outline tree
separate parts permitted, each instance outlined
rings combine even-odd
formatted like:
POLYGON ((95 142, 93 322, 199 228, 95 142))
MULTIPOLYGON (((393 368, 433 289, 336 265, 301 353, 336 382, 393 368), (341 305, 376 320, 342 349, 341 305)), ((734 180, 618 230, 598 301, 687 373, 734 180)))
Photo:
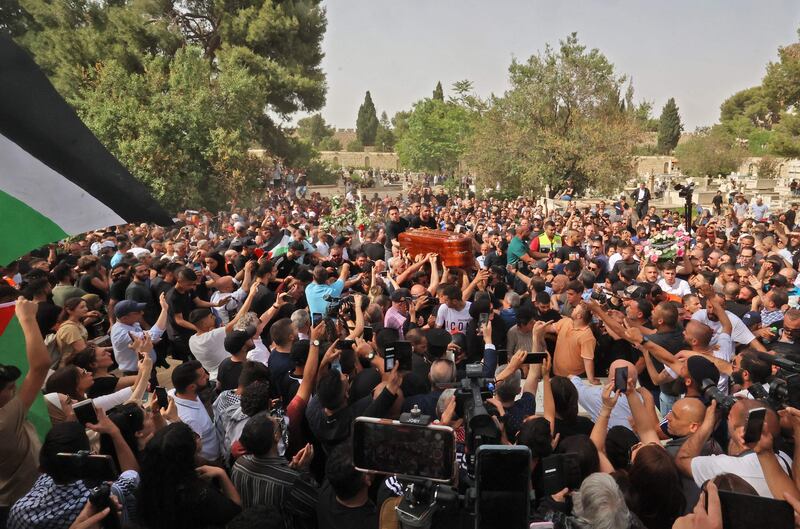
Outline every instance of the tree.
POLYGON ((334 137, 326 137, 321 140, 318 146, 319 150, 328 151, 342 151, 342 145, 340 140, 334 137))
POLYGON ((662 111, 659 121, 657 144, 658 151, 663 154, 668 154, 677 146, 683 127, 680 118, 678 108, 675 102, 674 98, 670 98, 665 105, 662 111))
POLYGON ((375 145, 379 152, 390 152, 393 150, 395 143, 395 137, 391 125, 385 110, 381 115, 375 141, 375 145))
POLYGON ((354 139, 347 144, 346 149, 347 151, 352 152, 363 152, 364 150, 364 146, 358 139, 354 139))
POLYGON ((444 101, 444 97, 443 90, 440 80, 434 89, 432 98, 440 101, 444 101))
MULTIPOLYGON (((278 0, 233 0, 226 2, 89 1, 52 2, 48 0, 17 0, 32 23, 16 24, 17 40, 31 53, 61 94, 71 103, 101 141, 170 208, 217 206, 231 197, 232 189, 246 189, 259 175, 252 171, 247 149, 257 145, 292 165, 309 161, 311 150, 292 137, 279 124, 298 111, 315 111, 325 102, 325 76, 320 67, 322 56, 321 43, 327 22, 320 0, 285 2, 278 0), (194 187, 206 181, 210 182, 200 197, 194 187), (118 123, 106 116, 118 116, 118 123), (210 118, 220 118, 215 125, 210 118)), ((2 19, 0 25, 11 26, 8 20, 2 19)))
POLYGON ((502 97, 494 97, 488 102, 489 107, 481 116, 468 143, 465 162, 477 175, 477 187, 494 189, 498 182, 503 190, 542 192, 547 184, 552 192, 565 187, 567 180, 580 191, 590 186, 602 192, 616 191, 632 174, 631 154, 641 132, 631 113, 622 110, 620 95, 626 79, 615 74, 613 65, 596 49, 589 50, 578 42, 577 36, 573 33, 560 43, 557 51, 547 45, 543 53, 530 57, 524 64, 514 60, 509 68, 510 88, 502 97))
POLYGON ((455 170, 465 148, 465 142, 471 131, 471 120, 467 109, 455 103, 426 98, 415 103, 411 114, 407 121, 408 129, 398 142, 396 147, 401 163, 412 170, 422 170, 443 173, 455 170))
POLYGON ((770 140, 770 151, 777 155, 791 158, 800 157, 800 117, 794 112, 782 112, 779 123, 775 125, 770 140))
POLYGON ((334 132, 333 128, 328 126, 321 114, 318 113, 311 116, 298 120, 297 125, 297 133, 300 138, 308 142, 314 147, 318 147, 323 140, 333 136, 334 132))
POLYGON ((726 175, 737 170, 747 154, 744 148, 739 145, 722 126, 718 125, 706 130, 697 132, 688 140, 676 147, 675 155, 680 161, 681 172, 692 177, 716 176, 720 174, 726 175))
POLYGON ((411 114, 411 111, 397 111, 391 120, 391 123, 395 140, 395 144, 399 142, 403 136, 408 132, 408 120, 411 114))
POLYGON ((356 125, 356 132, 359 142, 363 145, 370 146, 374 145, 378 127, 378 120, 375 108, 369 91, 366 91, 365 100, 359 108, 356 125))

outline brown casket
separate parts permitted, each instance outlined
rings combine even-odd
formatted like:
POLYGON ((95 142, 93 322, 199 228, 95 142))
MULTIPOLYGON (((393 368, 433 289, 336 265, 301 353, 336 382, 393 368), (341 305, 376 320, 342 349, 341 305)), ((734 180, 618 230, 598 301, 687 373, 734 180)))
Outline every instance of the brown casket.
POLYGON ((441 231, 421 228, 408 230, 399 234, 398 239, 400 246, 412 256, 419 254, 435 253, 439 255, 446 266, 450 267, 471 268, 474 264, 474 255, 472 249, 472 239, 463 234, 459 234, 449 231, 441 231))

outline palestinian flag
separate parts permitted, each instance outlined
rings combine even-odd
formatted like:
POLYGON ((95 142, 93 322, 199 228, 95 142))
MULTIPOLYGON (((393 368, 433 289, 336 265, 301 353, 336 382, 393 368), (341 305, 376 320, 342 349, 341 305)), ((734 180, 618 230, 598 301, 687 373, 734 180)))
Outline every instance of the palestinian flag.
POLYGON ((147 190, 98 140, 57 92, 29 55, 7 37, 0 36, 0 266, 8 263, 31 250, 64 238, 108 226, 137 222, 152 222, 166 226, 172 224, 172 219, 149 194, 147 190))
MULTIPOLYGON (((27 374, 28 368, 25 340, 22 329, 15 315, 15 302, 0 304, 0 363, 17 366, 22 372, 20 380, 27 374)), ((44 397, 39 395, 28 413, 28 418, 35 427, 40 438, 43 439, 51 425, 44 397)))

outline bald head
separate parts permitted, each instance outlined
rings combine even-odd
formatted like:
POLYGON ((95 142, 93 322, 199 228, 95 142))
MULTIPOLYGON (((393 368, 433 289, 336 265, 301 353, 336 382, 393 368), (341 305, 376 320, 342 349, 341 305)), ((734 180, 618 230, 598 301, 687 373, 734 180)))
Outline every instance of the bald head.
POLYGON ((410 293, 412 297, 417 297, 422 295, 426 293, 426 288, 420 284, 417 283, 412 286, 410 290, 410 293))
POLYGON ((233 277, 229 276, 223 276, 218 278, 215 282, 215 286, 220 292, 225 293, 229 293, 233 291, 234 284, 233 277))
POLYGON ((429 377, 433 385, 444 383, 450 383, 455 381, 455 368, 452 362, 442 359, 434 361, 431 365, 429 377))
POLYGON ((616 372, 617 369, 627 367, 628 371, 628 385, 635 385, 636 381, 636 375, 637 371, 633 363, 621 359, 613 361, 609 367, 609 380, 615 380, 616 372))
POLYGON ((704 420, 706 408, 700 399, 694 398, 682 398, 674 403, 668 415, 667 429, 670 435, 678 437, 683 437, 692 434, 697 430, 704 420))
POLYGON ((749 447, 742 447, 735 443, 736 438, 734 434, 737 430, 742 430, 746 425, 749 411, 756 408, 763 407, 767 409, 766 416, 764 422, 764 429, 774 436, 780 435, 780 425, 778 416, 774 410, 773 410, 762 401, 751 399, 739 399, 731 409, 728 416, 728 422, 729 432, 731 439, 729 450, 729 455, 736 455, 749 447))
POLYGON ((687 324, 685 329, 687 340, 693 346, 704 348, 708 347, 713 336, 713 330, 708 326, 696 320, 690 320, 687 324))
POLYGON ((728 299, 734 299, 738 296, 740 289, 738 283, 734 282, 727 282, 723 288, 723 292, 724 296, 728 299))

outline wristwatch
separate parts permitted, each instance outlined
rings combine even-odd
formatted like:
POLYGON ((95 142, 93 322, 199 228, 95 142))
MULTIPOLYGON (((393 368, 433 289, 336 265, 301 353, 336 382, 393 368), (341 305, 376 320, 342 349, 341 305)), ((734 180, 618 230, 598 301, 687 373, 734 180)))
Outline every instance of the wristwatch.
POLYGON ((376 355, 374 351, 372 351, 365 357, 370 361, 372 361, 375 357, 376 355))
POLYGON ((318 339, 314 339, 311 343, 311 345, 316 346, 314 347, 319 347, 320 345, 320 341, 318 339))
POLYGON ((641 342, 639 344, 640 346, 645 344, 645 343, 649 342, 649 338, 647 336, 643 336, 641 342))

